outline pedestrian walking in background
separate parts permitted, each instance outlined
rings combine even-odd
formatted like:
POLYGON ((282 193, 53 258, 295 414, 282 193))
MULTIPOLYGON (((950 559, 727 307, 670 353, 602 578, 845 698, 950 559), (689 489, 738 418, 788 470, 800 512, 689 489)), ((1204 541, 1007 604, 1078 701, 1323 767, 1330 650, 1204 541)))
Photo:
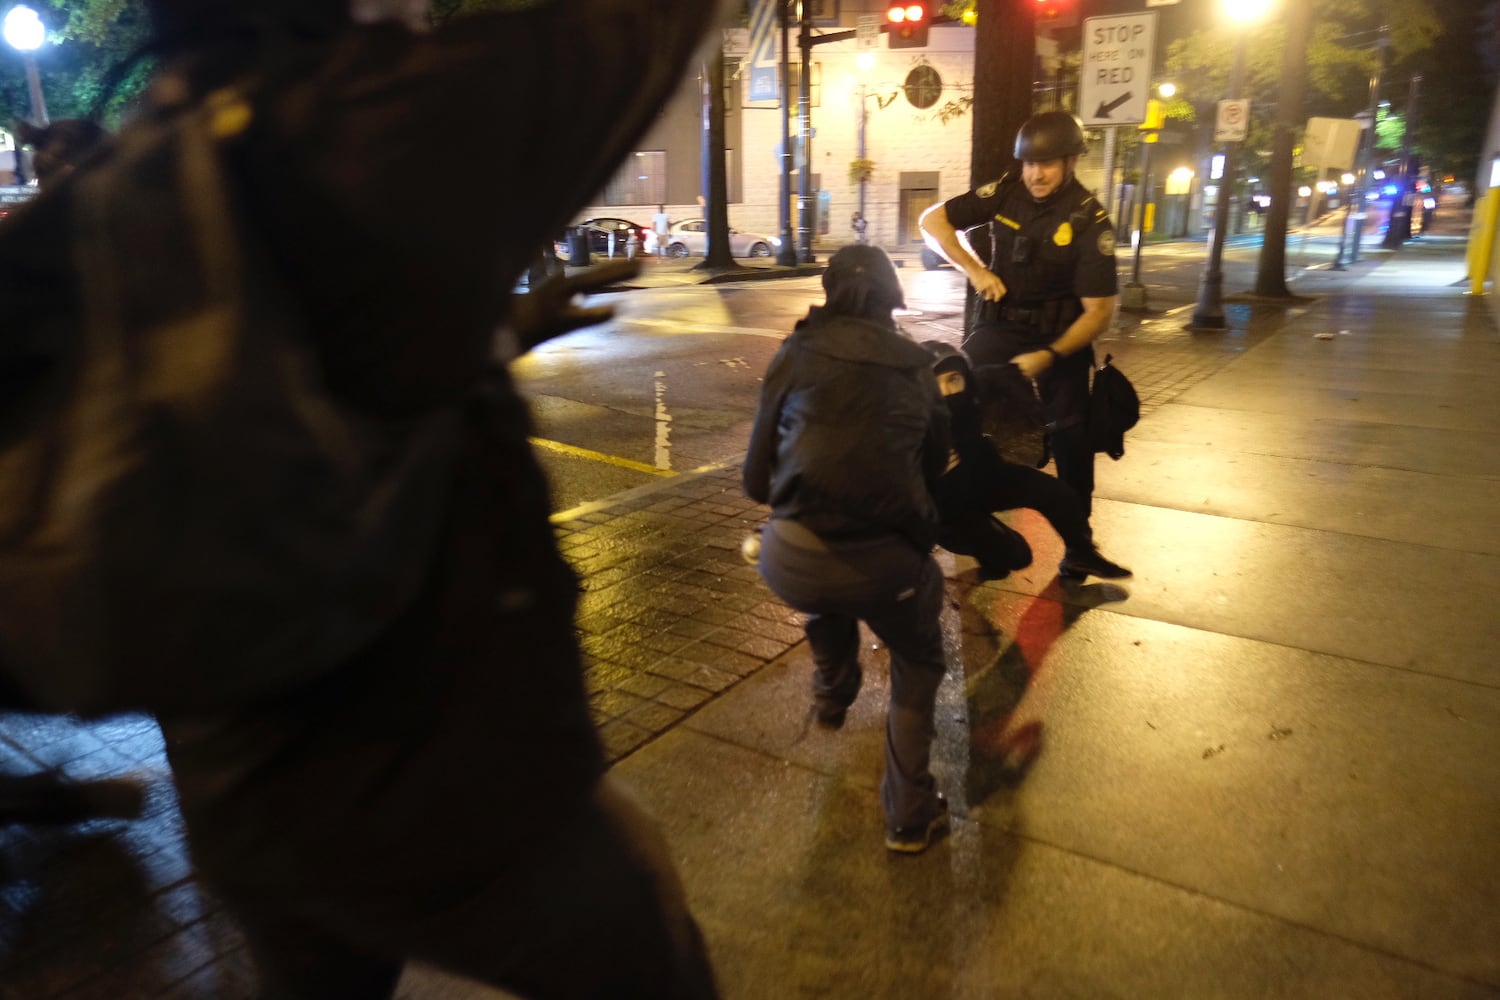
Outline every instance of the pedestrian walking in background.
MULTIPOLYGON (((963 272, 982 301, 973 331, 962 344, 975 368, 1013 363, 1025 378, 1035 380, 1044 408, 1050 445, 1059 478, 1078 492, 1086 515, 1091 513, 1094 478, 1094 454, 1087 427, 1093 342, 1109 328, 1115 314, 1117 290, 1115 234, 1107 213, 1074 176, 1077 160, 1087 149, 1079 121, 1066 112, 1050 111, 1032 116, 1019 130, 1013 151, 1021 169, 928 209, 918 223, 929 245, 963 272), (977 256, 964 234, 981 225, 990 225, 992 252, 988 266, 977 256)), ((1082 552, 1067 552, 1058 569, 1062 578, 1076 580, 1089 574, 1082 552)))
POLYGON ((671 226, 670 218, 663 205, 658 205, 658 211, 653 216, 652 225, 656 238, 656 253, 660 256, 665 256, 666 250, 670 242, 671 226))
POLYGON ((936 693, 945 669, 939 621, 943 594, 943 575, 930 553, 938 533, 938 516, 931 492, 949 457, 948 417, 931 373, 931 355, 897 329, 892 314, 905 300, 890 258, 877 248, 853 244, 834 253, 823 276, 826 304, 812 309, 783 344, 767 370, 742 473, 746 495, 772 508, 760 541, 759 568, 768 586, 788 605, 806 615, 805 630, 814 660, 813 711, 820 725, 838 729, 862 686, 859 625, 862 619, 889 650, 891 676, 881 796, 886 816, 886 846, 896 852, 921 852, 947 822, 947 804, 929 770, 936 693))
MULTIPOLYGON (((148 245, 130 246, 117 297, 135 306, 145 285, 161 292, 146 314, 193 321, 190 334, 295 313, 297 334, 314 341, 321 397, 368 415, 362 427, 396 428, 440 412, 455 432, 434 515, 408 527, 427 540, 402 596, 349 654, 237 700, 213 694, 223 663, 175 664, 212 707, 158 711, 197 874, 242 926, 266 998, 389 998, 407 959, 417 959, 529 997, 714 997, 707 955, 656 827, 607 776, 583 685, 573 618, 578 583, 554 544, 546 482, 529 448, 526 408, 494 354, 513 286, 540 246, 595 195, 652 122, 718 17, 718 4, 695 0, 571 0, 475 14, 425 35, 393 22, 354 26, 346 0, 147 0, 161 67, 138 122, 126 126, 112 155, 86 164, 0 225, 0 287, 20 336, 8 338, 0 373, 36 379, 73 358, 73 343, 45 344, 46 337, 85 325, 66 313, 56 291, 89 280, 73 268, 96 234, 77 223, 77 207, 109 213, 91 179, 162 176, 145 194, 192 204, 159 206, 213 227, 221 239, 155 248, 176 258, 242 239, 243 279, 199 296, 199 267, 166 274, 148 245), (394 212, 415 176, 438 175, 420 212, 394 212), (179 165, 227 187, 226 196, 177 181, 179 165), (219 324, 203 302, 238 301, 246 312, 219 324), (557 77, 555 67, 578 62, 596 71, 557 77), (144 140, 159 135, 188 137, 158 148, 144 140), (18 340, 37 355, 14 365, 18 340), (156 147, 160 158, 124 156, 156 147)), ((598 315, 553 310, 516 332, 523 346, 598 315)), ((256 614, 274 579, 221 608, 227 622, 256 614)), ((106 608, 106 619, 131 611, 175 630, 178 608, 106 608)), ((374 585, 394 560, 369 551, 354 589, 374 585)), ((185 381, 189 365, 154 356, 153 378, 185 381)), ((186 478, 233 478, 209 457, 186 478)), ((114 697, 134 705, 128 677, 115 678, 114 697)), ((111 318, 126 336, 141 332, 135 315, 111 318)), ((301 510, 265 510, 266 522, 305 516, 301 510)), ((315 497, 338 515, 344 496, 315 497)), ((267 657, 264 674, 280 679, 282 664, 267 657)))

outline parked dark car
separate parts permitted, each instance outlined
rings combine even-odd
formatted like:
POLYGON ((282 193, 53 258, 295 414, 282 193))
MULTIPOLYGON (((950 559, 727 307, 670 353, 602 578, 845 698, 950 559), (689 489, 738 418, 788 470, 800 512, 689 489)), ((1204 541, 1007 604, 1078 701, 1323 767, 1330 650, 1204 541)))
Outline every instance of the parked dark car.
MULTIPOLYGON (((587 227, 590 253, 594 255, 608 256, 610 235, 614 233, 616 254, 623 257, 626 253, 631 232, 635 233, 637 241, 637 253, 645 253, 648 228, 625 219, 604 217, 582 220, 569 228, 587 227)), ((559 236, 555 242, 558 256, 566 261, 570 255, 570 248, 566 232, 559 236)))

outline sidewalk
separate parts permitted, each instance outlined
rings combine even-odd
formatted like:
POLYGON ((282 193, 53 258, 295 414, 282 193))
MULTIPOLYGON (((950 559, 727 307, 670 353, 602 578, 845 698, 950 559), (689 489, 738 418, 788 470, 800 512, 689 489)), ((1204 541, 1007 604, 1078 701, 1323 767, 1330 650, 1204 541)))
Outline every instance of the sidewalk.
MULTIPOLYGON (((1010 517, 1038 550, 1035 566, 1002 581, 976 585, 967 560, 946 555, 950 671, 941 693, 934 768, 955 809, 953 833, 920 857, 891 857, 882 846, 878 797, 886 671, 872 640, 864 690, 840 733, 807 728, 809 658, 798 623, 738 557, 739 539, 765 512, 741 496, 736 468, 665 481, 611 498, 558 526, 559 541, 587 583, 579 620, 593 705, 617 772, 661 819, 729 997, 1500 997, 1500 627, 1494 611, 1500 591, 1500 337, 1484 303, 1463 295, 1463 243, 1435 238, 1306 279, 1292 305, 1235 301, 1229 331, 1188 336, 1171 307, 1123 327, 1104 344, 1139 387, 1147 412, 1118 464, 1100 457, 1095 527, 1107 553, 1136 570, 1135 580, 1062 590, 1053 577, 1060 546, 1028 511, 1010 517)), ((91 727, 7 718, 0 753, 11 770, 59 763, 78 777, 142 769, 156 779, 148 820, 66 834, 0 830, 0 849, 35 877, 0 890, 0 998, 251 997, 253 987, 235 930, 193 883, 155 725, 144 719, 91 727)), ((497 995, 414 970, 402 984, 408 999, 497 995)))

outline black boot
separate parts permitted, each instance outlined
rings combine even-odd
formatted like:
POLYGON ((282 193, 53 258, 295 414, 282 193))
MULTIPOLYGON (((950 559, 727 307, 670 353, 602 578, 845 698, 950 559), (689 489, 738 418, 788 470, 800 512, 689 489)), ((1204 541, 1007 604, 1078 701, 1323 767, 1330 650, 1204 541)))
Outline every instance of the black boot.
POLYGON ((1113 562, 1102 555, 1096 547, 1090 546, 1088 549, 1068 552, 1059 565, 1059 577, 1066 582, 1078 582, 1090 575, 1104 579, 1121 579, 1133 576, 1130 570, 1113 562))

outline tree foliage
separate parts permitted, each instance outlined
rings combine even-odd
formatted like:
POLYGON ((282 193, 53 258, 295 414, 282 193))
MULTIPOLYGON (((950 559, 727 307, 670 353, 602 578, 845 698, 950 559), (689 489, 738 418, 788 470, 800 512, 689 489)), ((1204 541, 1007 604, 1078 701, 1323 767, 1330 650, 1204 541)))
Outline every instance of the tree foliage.
MULTIPOLYGON (((1481 14, 1490 0, 1309 0, 1313 17, 1307 51, 1308 82, 1306 115, 1349 118, 1369 109, 1372 79, 1380 73, 1380 101, 1390 102, 1378 133, 1380 147, 1394 154, 1408 119, 1409 80, 1416 74, 1452 82, 1423 88, 1428 93, 1443 93, 1443 99, 1423 102, 1413 117, 1417 153, 1431 163, 1460 164, 1477 154, 1492 94, 1493 70, 1486 69, 1487 58, 1500 65, 1494 57, 1494 36, 1480 31, 1481 14)), ((1235 39, 1232 27, 1222 24, 1198 30, 1170 44, 1164 70, 1203 117, 1211 118, 1215 102, 1226 95, 1235 39)), ((1271 145, 1269 126, 1274 117, 1281 71, 1280 55, 1287 43, 1285 18, 1243 29, 1247 48, 1247 69, 1243 96, 1252 99, 1251 135, 1245 145, 1249 170, 1265 170, 1271 145)))
MULTIPOLYGON (((154 64, 142 54, 151 28, 143 0, 35 0, 38 12, 48 29, 48 42, 36 55, 45 100, 51 118, 91 117, 113 126, 126 114, 145 86, 154 64)), ((23 60, 7 46, 0 45, 0 125, 31 115, 23 60)), ((479 11, 525 8, 548 0, 433 0, 429 17, 436 24, 479 11)))

